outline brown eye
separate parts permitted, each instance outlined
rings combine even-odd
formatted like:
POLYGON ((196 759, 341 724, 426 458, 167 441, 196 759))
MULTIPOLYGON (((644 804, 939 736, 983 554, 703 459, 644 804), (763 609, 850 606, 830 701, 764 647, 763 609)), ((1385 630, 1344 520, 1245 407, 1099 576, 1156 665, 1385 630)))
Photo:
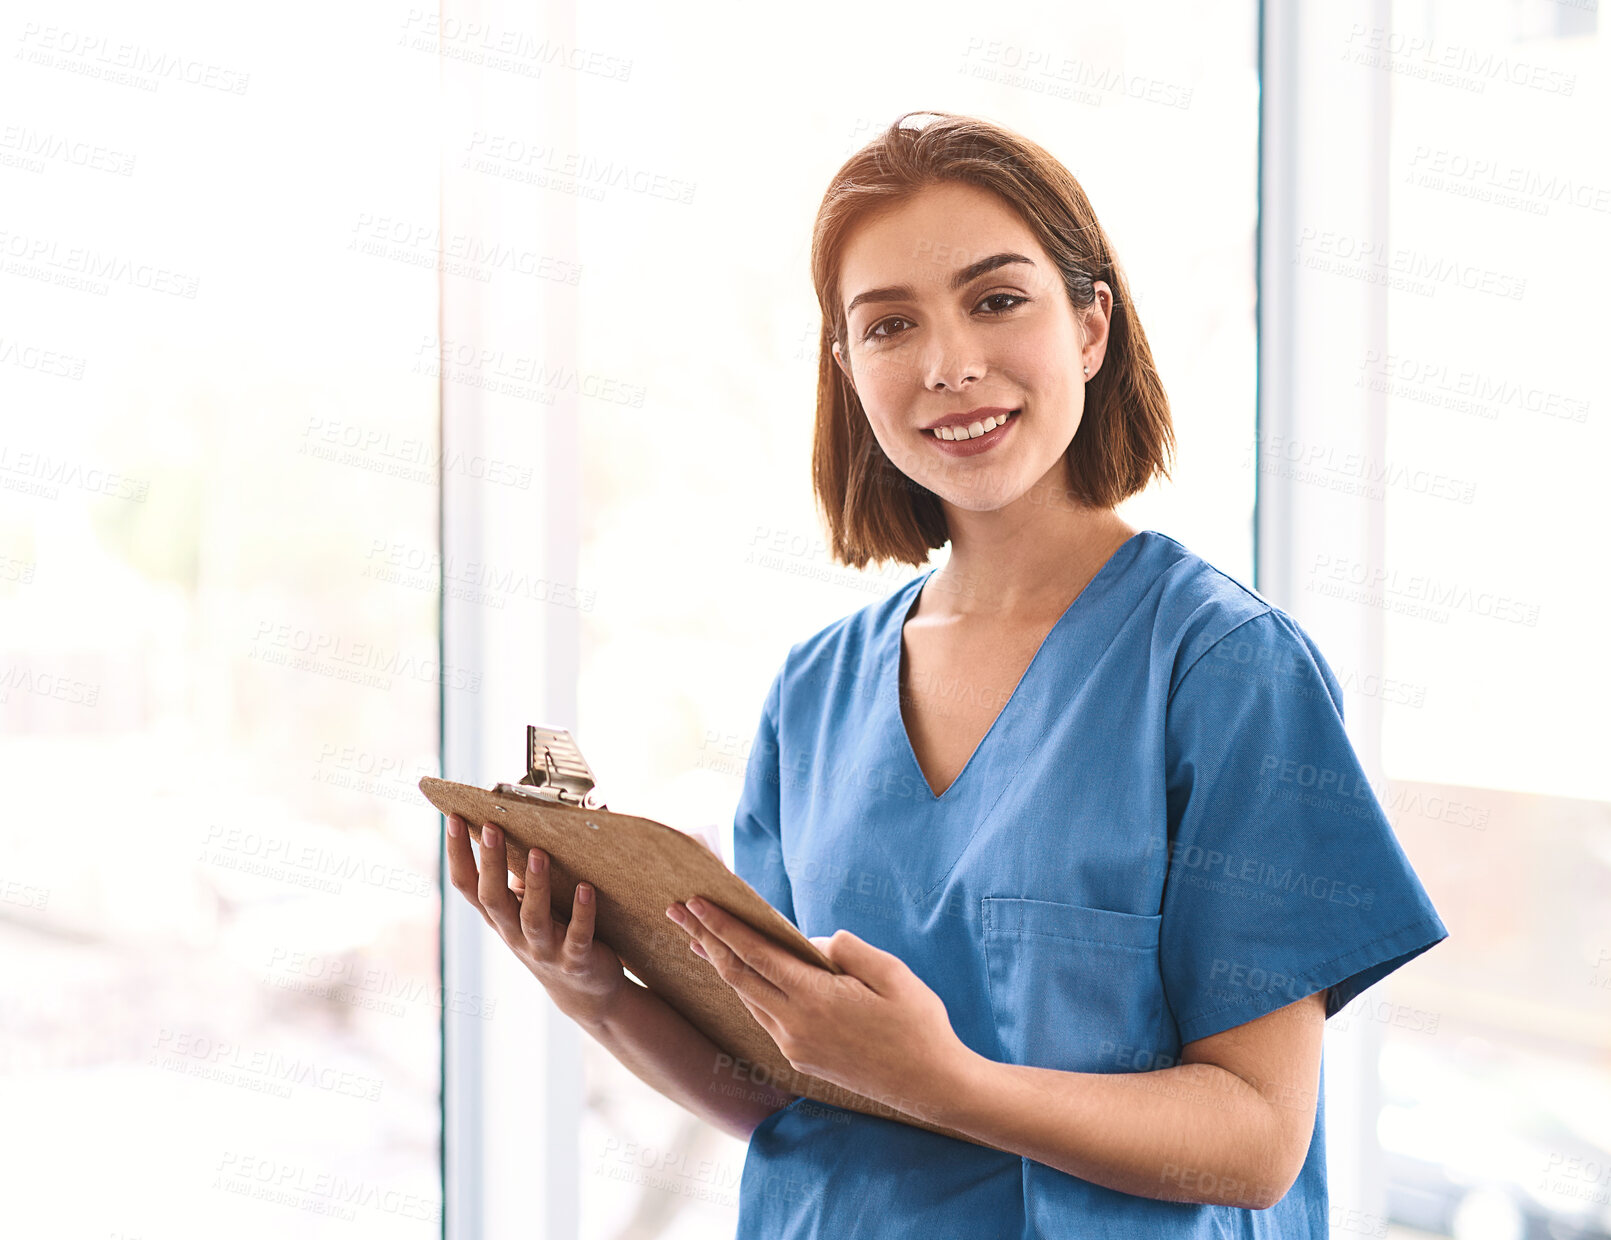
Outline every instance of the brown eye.
MULTIPOLYGON (((1005 292, 998 292, 987 296, 978 303, 981 308, 991 302, 998 302, 1004 299, 1008 304, 984 312, 989 315, 996 316, 1004 315, 1016 309, 1019 305, 1028 303, 1031 299, 1021 295, 1005 292)), ((891 340, 896 333, 882 333, 879 329, 895 323, 904 323, 910 326, 910 321, 900 316, 891 316, 871 326, 865 335, 863 340, 891 340)))
POLYGON ((988 312, 995 314, 1002 314, 1017 308, 1017 305, 1027 303, 1029 299, 1020 295, 1003 292, 988 295, 978 304, 982 305, 1005 298, 1014 303, 1000 309, 988 312))
POLYGON ((895 316, 878 322, 871 327, 866 334, 865 339, 874 339, 885 340, 891 337, 878 333, 878 329, 892 323, 904 322, 909 324, 908 320, 895 316))

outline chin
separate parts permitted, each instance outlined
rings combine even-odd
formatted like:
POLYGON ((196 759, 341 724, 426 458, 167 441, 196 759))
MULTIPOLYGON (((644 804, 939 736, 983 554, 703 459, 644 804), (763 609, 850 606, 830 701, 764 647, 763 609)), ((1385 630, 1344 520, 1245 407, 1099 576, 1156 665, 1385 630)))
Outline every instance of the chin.
POLYGON ((968 491, 953 487, 929 487, 941 500, 952 507, 968 512, 992 512, 1007 507, 1028 493, 1031 484, 1026 480, 1016 478, 999 480, 981 480, 981 485, 968 491))

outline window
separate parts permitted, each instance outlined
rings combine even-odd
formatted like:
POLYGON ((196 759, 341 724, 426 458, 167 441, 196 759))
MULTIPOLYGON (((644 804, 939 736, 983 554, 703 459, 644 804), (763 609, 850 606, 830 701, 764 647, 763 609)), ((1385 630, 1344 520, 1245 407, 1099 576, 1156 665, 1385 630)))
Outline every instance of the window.
POLYGON ((1463 5, 1440 2, 1337 11, 1266 5, 1265 293, 1259 474, 1261 586, 1310 627, 1344 684, 1347 719, 1400 841, 1451 932, 1435 952, 1361 996, 1327 1025, 1327 1072, 1334 1232, 1505 1237, 1607 1228, 1607 1010, 1611 962, 1603 915, 1611 882, 1603 733, 1592 714, 1607 685, 1593 649, 1608 600, 1591 533, 1603 529, 1604 383, 1592 339, 1611 199, 1592 108, 1605 50, 1593 6, 1545 3, 1463 5))
POLYGON ((436 259, 384 222, 435 220, 438 180, 417 139, 433 125, 436 57, 398 55, 377 38, 372 17, 331 9, 316 22, 195 23, 175 4, 128 11, 105 5, 20 15, 10 34, 0 161, 0 769, 9 802, 0 834, 0 1110, 8 1231, 18 1235, 431 1237, 441 1233, 437 838, 420 811, 417 776, 438 770, 436 386, 410 349, 437 327, 436 259))

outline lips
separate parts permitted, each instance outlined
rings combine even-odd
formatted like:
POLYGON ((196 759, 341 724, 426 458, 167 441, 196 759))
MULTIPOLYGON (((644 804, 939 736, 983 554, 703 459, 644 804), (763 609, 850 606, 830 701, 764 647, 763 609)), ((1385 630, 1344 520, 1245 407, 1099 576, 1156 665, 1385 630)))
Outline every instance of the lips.
POLYGON ((1012 414, 1002 423, 996 424, 992 418, 992 429, 977 435, 970 435, 966 429, 921 432, 929 449, 949 458, 970 458, 992 453, 1002 444, 1010 442, 1014 435, 1020 415, 1012 414))
POLYGON ((923 431, 931 431, 943 427, 957 428, 970 426, 973 422, 981 422, 992 416, 1000 417, 1020 410, 1005 407, 980 407, 969 411, 948 414, 922 427, 923 431))
POLYGON ((992 437, 1017 419, 1020 411, 1014 410, 1009 412, 988 414, 970 424, 959 424, 953 427, 945 426, 935 430, 926 430, 922 433, 928 438, 942 442, 967 442, 992 437), (971 431, 975 425, 981 428, 977 434, 971 431))

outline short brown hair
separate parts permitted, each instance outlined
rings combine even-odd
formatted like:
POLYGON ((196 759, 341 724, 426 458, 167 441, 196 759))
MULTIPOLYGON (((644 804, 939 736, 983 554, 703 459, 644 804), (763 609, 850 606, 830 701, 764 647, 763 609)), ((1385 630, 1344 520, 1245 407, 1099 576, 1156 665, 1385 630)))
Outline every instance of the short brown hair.
POLYGON ((1020 215, 1059 270, 1076 314, 1095 303, 1094 280, 1106 281, 1114 293, 1105 362, 1087 385, 1085 413, 1065 455, 1068 493, 1075 501, 1107 509, 1145 488, 1156 473, 1168 477, 1174 438, 1168 402, 1123 272, 1082 188, 1068 169, 1044 148, 1013 132, 984 120, 949 113, 908 111, 840 166, 824 196, 813 229, 811 268, 823 319, 819 342, 819 374, 812 468, 814 491, 828 521, 833 556, 856 569, 875 559, 920 565, 949 538, 943 507, 934 493, 897 471, 877 442, 854 390, 834 360, 833 343, 848 339, 839 283, 843 246, 854 226, 871 213, 888 210, 930 185, 959 181, 992 191, 1020 215), (902 125, 912 115, 938 118, 918 128, 902 125))

